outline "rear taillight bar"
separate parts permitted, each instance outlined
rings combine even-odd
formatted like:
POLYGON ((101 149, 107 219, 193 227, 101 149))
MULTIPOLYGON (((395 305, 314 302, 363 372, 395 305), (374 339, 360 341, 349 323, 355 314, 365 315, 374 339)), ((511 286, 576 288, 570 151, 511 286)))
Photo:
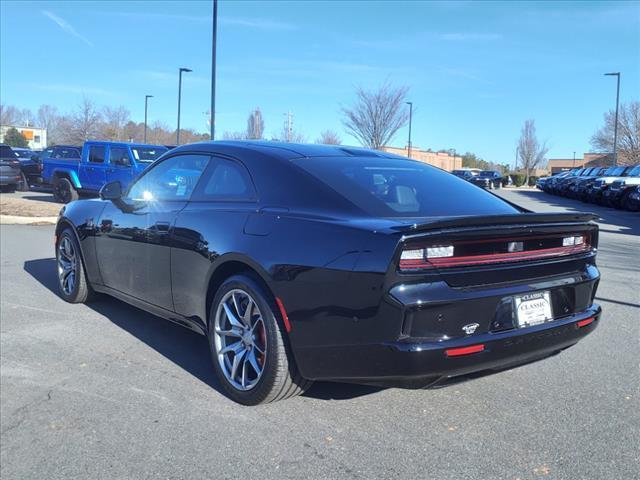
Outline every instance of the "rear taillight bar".
POLYGON ((445 245, 413 246, 405 246, 401 254, 399 265, 401 271, 408 271, 435 268, 444 268, 488 265, 493 264, 537 260, 574 255, 590 251, 591 247, 588 234, 564 234, 566 235, 551 237, 547 236, 455 242, 445 245), (556 246, 536 248, 526 248, 527 240, 531 246, 531 240, 535 240, 556 242, 556 246), (476 246, 480 250, 473 254, 464 254, 464 247, 476 246), (482 253, 483 248, 488 250, 499 249, 502 251, 487 253, 482 253), (493 247, 483 247, 482 245, 492 243, 493 247))

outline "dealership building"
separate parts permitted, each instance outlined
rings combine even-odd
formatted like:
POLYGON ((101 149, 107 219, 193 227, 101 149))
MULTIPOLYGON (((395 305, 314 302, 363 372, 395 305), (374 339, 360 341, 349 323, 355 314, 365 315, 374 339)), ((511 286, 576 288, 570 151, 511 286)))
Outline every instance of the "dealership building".
POLYGON ((576 157, 575 160, 573 158, 569 159, 549 159, 547 168, 552 175, 576 168, 582 168, 598 166, 612 166, 612 157, 610 154, 602 153, 585 153, 582 158, 576 157))
MULTIPOLYGON (((451 171, 462 168, 462 159, 460 156, 450 155, 450 153, 425 151, 419 149, 414 146, 411 150, 410 158, 423 162, 447 171, 451 171)), ((388 147, 381 147, 381 150, 390 153, 407 157, 409 157, 408 148, 388 147)))
POLYGON ((3 143, 6 133, 9 129, 14 128, 20 132, 27 140, 29 148, 33 150, 44 150, 47 146, 47 133, 46 129, 22 126, 2 125, 0 128, 0 143, 3 143))

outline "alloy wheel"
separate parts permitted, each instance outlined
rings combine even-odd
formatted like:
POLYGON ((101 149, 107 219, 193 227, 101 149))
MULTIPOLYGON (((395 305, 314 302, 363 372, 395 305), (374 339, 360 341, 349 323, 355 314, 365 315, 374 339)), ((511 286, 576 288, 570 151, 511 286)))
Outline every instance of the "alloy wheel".
POLYGON ((66 295, 71 295, 74 290, 76 281, 77 257, 75 249, 71 241, 68 236, 64 236, 60 242, 58 249, 58 275, 61 288, 66 295))
POLYGON ((236 390, 246 391, 252 389, 259 381, 263 373, 267 351, 265 323, 259 308, 257 304, 250 294, 240 289, 233 289, 226 293, 222 298, 217 307, 214 323, 214 343, 217 360, 226 379, 236 390))

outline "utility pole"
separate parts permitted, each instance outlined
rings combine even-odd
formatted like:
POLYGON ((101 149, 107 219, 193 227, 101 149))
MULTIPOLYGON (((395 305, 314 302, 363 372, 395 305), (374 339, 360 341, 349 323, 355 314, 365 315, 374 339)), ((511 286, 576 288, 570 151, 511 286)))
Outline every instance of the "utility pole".
POLYGON ((617 140, 618 118, 619 103, 620 83, 620 76, 621 76, 620 72, 615 72, 611 73, 605 73, 604 76, 616 76, 617 78, 616 108, 615 118, 614 133, 613 158, 613 166, 617 166, 617 140))
POLYGON ((573 168, 575 168, 576 154, 575 150, 573 153, 573 168))
POLYGON ((519 150, 519 146, 517 146, 516 149, 515 161, 515 165, 514 169, 517 173, 518 167, 518 162, 519 150))
POLYGON ((406 102, 406 104, 408 104, 410 108, 409 117, 409 122, 408 143, 408 158, 412 158, 412 146, 411 141, 412 121, 412 107, 413 103, 411 102, 406 102))
POLYGON ((182 67, 179 70, 179 79, 178 102, 177 125, 176 141, 176 145, 179 146, 180 144, 180 125, 181 103, 181 96, 182 80, 182 76, 183 72, 187 73, 192 71, 191 69, 182 67))
POLYGON ((217 20, 218 0, 213 0, 213 14, 212 37, 212 66, 211 89, 210 127, 210 138, 213 142, 215 138, 215 105, 216 83, 216 61, 217 39, 217 20))
POLYGON ((147 120, 148 104, 148 100, 149 98, 153 98, 153 95, 145 95, 145 104, 144 125, 144 142, 146 145, 147 141, 147 120))
POLYGON ((285 126, 286 130, 286 138, 287 142, 291 142, 293 126, 293 115, 291 111, 289 111, 285 114, 287 118, 285 126))

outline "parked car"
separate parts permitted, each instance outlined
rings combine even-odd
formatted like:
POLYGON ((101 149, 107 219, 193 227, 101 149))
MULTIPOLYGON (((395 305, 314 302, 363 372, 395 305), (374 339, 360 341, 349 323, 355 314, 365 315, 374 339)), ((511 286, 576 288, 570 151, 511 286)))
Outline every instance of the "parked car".
POLYGON ((640 211, 640 185, 635 187, 631 192, 627 198, 626 205, 626 209, 633 211, 640 211))
POLYGON ((104 184, 115 180, 119 181, 124 188, 154 161, 167 151, 165 146, 108 142, 89 141, 84 144, 79 158, 74 157, 77 153, 75 148, 67 148, 64 152, 55 150, 52 157, 46 157, 43 161, 43 181, 52 185, 53 189, 53 194, 57 201, 65 203, 78 199, 80 193, 97 194, 104 184), (63 154, 63 158, 56 158, 57 154, 63 154))
POLYGON ((38 153, 26 148, 18 148, 14 147, 13 150, 16 154, 20 163, 21 175, 21 179, 17 186, 17 191, 28 191, 30 186, 39 184, 41 181, 42 163, 38 160, 38 153))
POLYGON ((615 181, 627 176, 632 167, 628 166, 609 167, 604 174, 605 175, 592 180, 585 186, 586 190, 584 200, 593 203, 602 203, 602 193, 615 181))
POLYGON ((481 171, 478 175, 473 177, 469 179, 470 183, 488 189, 497 189, 501 188, 503 180, 503 175, 496 171, 481 171))
POLYGON ((473 171, 469 170, 462 169, 458 170, 453 170, 451 173, 456 176, 463 179, 468 180, 477 175, 477 173, 473 171))
POLYGON ((548 193, 556 193, 555 189, 557 184, 563 179, 568 176, 572 174, 573 171, 565 171, 554 175, 548 178, 545 182, 541 184, 543 190, 548 193))
POLYGON ((605 174, 607 168, 601 167, 595 167, 586 174, 578 178, 569 185, 569 189, 567 193, 568 197, 581 200, 585 200, 586 198, 587 189, 593 181, 594 181, 599 177, 605 174))
POLYGON ((569 196, 569 193, 573 184, 586 176, 593 170, 601 167, 590 167, 581 169, 567 176, 563 179, 558 182, 556 186, 556 193, 565 197, 569 196))
POLYGON ((617 208, 629 208, 628 201, 629 197, 637 185, 640 185, 640 165, 635 165, 628 173, 626 177, 613 181, 607 190, 603 191, 603 204, 617 208))
POLYGON ((283 399, 303 392, 314 379, 420 388, 451 377, 499 369, 538 360, 568 348, 597 328, 602 308, 593 302, 600 276, 596 264, 598 229, 594 215, 578 213, 531 213, 443 171, 423 163, 384 152, 336 146, 282 144, 271 142, 206 142, 178 147, 154 163, 125 192, 118 180, 103 186, 100 200, 79 200, 63 207, 55 230, 56 272, 61 297, 72 303, 89 301, 94 292, 107 293, 207 336, 216 375, 230 397, 247 405, 283 399))
POLYGON ((21 179, 20 163, 17 156, 9 145, 0 144, 0 188, 3 191, 12 191, 16 189, 21 179))
POLYGON ((544 186, 549 179, 553 177, 539 177, 536 181, 536 188, 541 189, 539 190, 544 190, 544 186))

